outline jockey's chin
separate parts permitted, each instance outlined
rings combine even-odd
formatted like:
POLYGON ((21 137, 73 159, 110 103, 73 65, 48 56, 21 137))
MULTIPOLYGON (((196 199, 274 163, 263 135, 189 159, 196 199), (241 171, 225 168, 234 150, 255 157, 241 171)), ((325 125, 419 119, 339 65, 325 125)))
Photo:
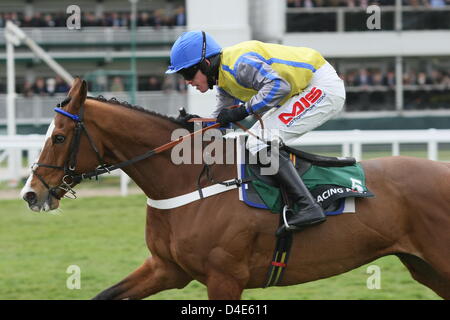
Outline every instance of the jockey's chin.
POLYGON ((207 85, 205 88, 202 87, 198 89, 201 93, 204 93, 208 91, 209 89, 207 85))
POLYGON ((193 86, 194 88, 202 93, 204 93, 208 91, 209 89, 208 85, 204 83, 200 83, 198 84, 191 84, 192 88, 193 86))

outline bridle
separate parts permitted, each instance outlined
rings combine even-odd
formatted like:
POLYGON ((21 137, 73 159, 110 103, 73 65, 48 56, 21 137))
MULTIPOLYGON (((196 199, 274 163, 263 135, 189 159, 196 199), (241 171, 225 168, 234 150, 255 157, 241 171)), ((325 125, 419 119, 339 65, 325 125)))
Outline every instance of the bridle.
POLYGON ((221 123, 216 123, 207 127, 205 127, 190 134, 179 138, 131 159, 112 165, 107 165, 100 154, 92 138, 84 124, 83 120, 84 114, 84 105, 81 105, 78 116, 61 109, 70 102, 71 98, 67 97, 64 101, 58 104, 54 111, 63 115, 75 121, 75 129, 74 136, 69 149, 70 154, 64 166, 59 166, 41 163, 34 163, 31 168, 32 172, 48 190, 50 195, 59 200, 62 198, 58 193, 59 190, 65 191, 64 197, 72 199, 76 199, 76 192, 72 187, 85 179, 90 179, 94 177, 98 180, 98 176, 130 165, 148 158, 169 149, 182 142, 184 139, 213 128, 218 128, 221 123), (86 135, 92 148, 97 156, 99 165, 92 172, 78 174, 76 171, 76 163, 82 132, 86 135), (52 187, 35 171, 40 167, 55 169, 64 171, 64 175, 59 186, 52 187))
POLYGON ((58 193, 59 189, 65 192, 64 196, 72 199, 76 199, 76 193, 72 186, 80 182, 83 178, 83 176, 76 173, 77 158, 82 132, 87 136, 89 142, 97 157, 99 164, 95 171, 98 169, 103 169, 109 172, 106 165, 95 144, 91 136, 85 126, 83 121, 84 115, 84 105, 81 105, 78 115, 72 114, 62 109, 66 105, 70 102, 71 97, 67 97, 64 101, 58 104, 54 111, 63 115, 71 119, 75 122, 74 136, 69 149, 69 157, 63 166, 59 166, 41 163, 34 163, 31 168, 32 172, 50 192, 48 193, 60 201, 61 197, 58 193), (51 187, 36 171, 39 167, 50 168, 52 169, 63 170, 65 174, 62 179, 61 184, 55 187, 51 187))

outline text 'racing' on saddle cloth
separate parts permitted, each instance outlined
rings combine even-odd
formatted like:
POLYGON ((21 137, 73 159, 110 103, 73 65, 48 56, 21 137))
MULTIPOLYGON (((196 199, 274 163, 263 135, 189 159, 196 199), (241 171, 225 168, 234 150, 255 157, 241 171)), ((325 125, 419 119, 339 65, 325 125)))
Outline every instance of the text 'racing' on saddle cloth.
MULTIPOLYGON (((329 167, 314 165, 291 154, 291 159, 306 185, 316 200, 322 207, 327 215, 333 215, 340 214, 344 212, 354 212, 354 203, 345 200, 358 197, 371 197, 375 196, 366 188, 364 171, 359 162, 349 166, 339 167, 329 167), (345 210, 346 205, 352 206, 352 208, 345 210)), ((271 210, 274 213, 282 213, 284 205, 280 189, 268 176, 261 176, 257 166, 241 164, 240 169, 241 178, 252 178, 252 182, 242 187, 242 200, 247 204, 254 207, 271 210)))

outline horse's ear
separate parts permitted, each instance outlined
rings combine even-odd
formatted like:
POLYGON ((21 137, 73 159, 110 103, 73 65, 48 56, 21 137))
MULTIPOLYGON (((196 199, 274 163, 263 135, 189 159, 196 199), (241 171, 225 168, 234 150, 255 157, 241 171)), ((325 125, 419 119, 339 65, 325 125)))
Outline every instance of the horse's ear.
POLYGON ((80 78, 76 77, 73 81, 70 89, 68 93, 68 97, 69 96, 73 98, 76 96, 76 92, 77 92, 82 82, 80 78))
POLYGON ((81 103, 84 103, 86 99, 87 95, 88 87, 87 82, 84 80, 82 80, 81 89, 80 87, 79 95, 81 99, 81 103))
POLYGON ((70 98, 71 96, 71 101, 70 108, 73 110, 71 111, 77 113, 78 109, 83 105, 86 99, 87 95, 87 82, 84 80, 79 79, 81 78, 76 78, 69 93, 70 98))

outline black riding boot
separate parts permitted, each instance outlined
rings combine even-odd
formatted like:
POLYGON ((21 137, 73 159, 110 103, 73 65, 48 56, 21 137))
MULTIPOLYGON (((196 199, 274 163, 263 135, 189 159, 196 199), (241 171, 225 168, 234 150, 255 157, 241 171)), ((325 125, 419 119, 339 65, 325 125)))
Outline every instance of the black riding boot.
POLYGON ((302 180, 299 176, 293 164, 290 160, 287 152, 279 150, 279 170, 274 176, 274 177, 280 185, 284 187, 289 198, 295 204, 298 209, 298 213, 292 210, 292 214, 286 216, 288 228, 285 224, 276 233, 280 234, 287 230, 294 230, 303 228, 326 221, 326 217, 320 205, 314 199, 302 180))

